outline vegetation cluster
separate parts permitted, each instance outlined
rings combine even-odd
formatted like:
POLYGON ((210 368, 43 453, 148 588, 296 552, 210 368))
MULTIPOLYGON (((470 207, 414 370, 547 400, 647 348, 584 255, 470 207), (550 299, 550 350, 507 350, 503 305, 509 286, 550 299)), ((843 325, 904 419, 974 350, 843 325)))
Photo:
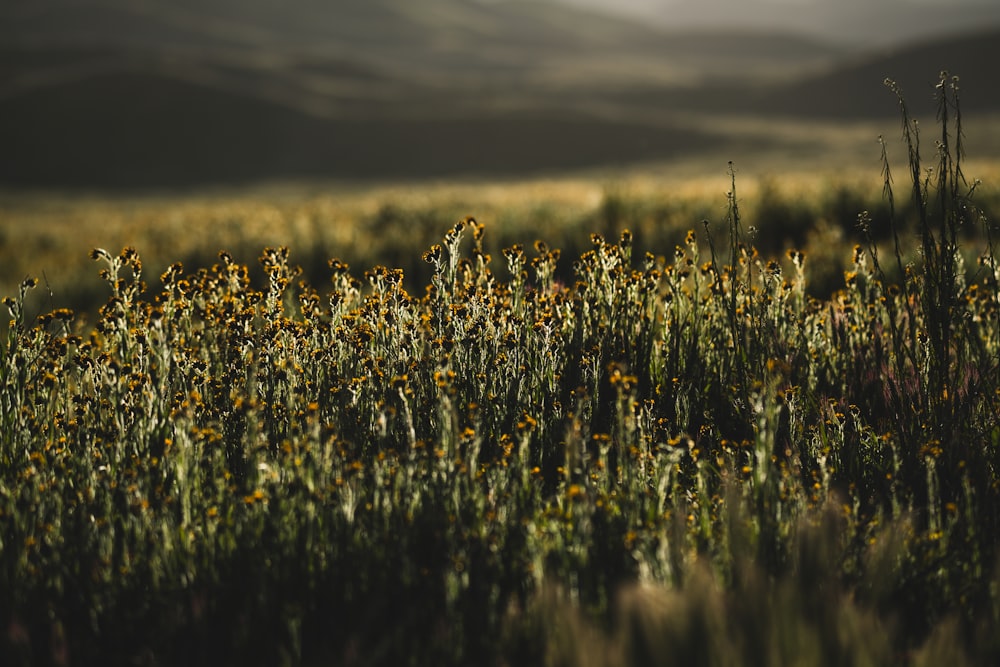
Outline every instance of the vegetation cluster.
POLYGON ((1000 316, 1000 273, 991 225, 976 207, 963 174, 957 83, 943 75, 938 91, 942 128, 932 169, 923 170, 917 130, 901 102, 919 249, 911 254, 902 235, 886 157, 886 227, 880 234, 866 212, 841 286, 829 296, 814 296, 806 279, 810 256, 796 250, 768 259, 744 224, 734 176, 724 229, 691 230, 667 257, 636 251, 633 234, 594 235, 565 272, 559 251, 542 242, 502 250, 505 278, 484 246, 485 226, 463 218, 422 255, 430 279, 422 294, 409 293, 400 269, 377 266, 357 277, 340 259, 328 262, 329 287, 322 293, 303 278, 284 247, 263 250, 259 286, 247 266, 223 252, 212 266, 190 273, 175 263, 151 293, 137 251, 93 251, 110 294, 93 324, 80 328, 66 308, 29 318, 24 305, 35 278, 5 301, 12 320, 0 350, 0 653, 4 664, 450 664, 919 665, 1000 664, 1000 316))

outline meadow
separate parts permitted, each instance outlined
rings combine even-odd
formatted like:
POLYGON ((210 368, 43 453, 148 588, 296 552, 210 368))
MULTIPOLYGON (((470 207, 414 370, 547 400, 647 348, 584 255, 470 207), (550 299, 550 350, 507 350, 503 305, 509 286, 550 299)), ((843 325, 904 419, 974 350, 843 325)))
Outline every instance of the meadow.
POLYGON ((180 202, 169 197, 120 202, 5 198, 4 275, 10 319, 0 346, 0 654, 3 664, 880 665, 1000 664, 1000 266, 997 259, 995 164, 965 163, 957 90, 942 77, 937 127, 922 136, 901 102, 903 141, 886 140, 870 174, 787 174, 745 182, 734 166, 723 180, 691 179, 665 191, 639 179, 613 186, 567 181, 439 188, 431 199, 417 188, 295 197, 278 192, 265 203, 220 195, 180 202), (88 247, 93 235, 128 237, 135 245, 88 247))

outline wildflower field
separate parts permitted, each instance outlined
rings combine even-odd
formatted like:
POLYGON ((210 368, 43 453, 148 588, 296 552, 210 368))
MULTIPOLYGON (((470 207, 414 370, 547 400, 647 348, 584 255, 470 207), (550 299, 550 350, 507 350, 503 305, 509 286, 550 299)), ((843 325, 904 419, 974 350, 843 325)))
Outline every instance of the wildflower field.
POLYGON ((811 283, 815 252, 779 248, 745 223, 734 174, 721 222, 697 223, 665 249, 635 230, 584 234, 568 253, 540 241, 490 250, 490 229, 469 217, 447 226, 442 241, 413 252, 413 272, 383 265, 357 272, 338 258, 327 261, 322 284, 297 266, 294 248, 266 247, 253 267, 222 251, 212 265, 190 271, 177 262, 150 278, 136 249, 92 251, 106 295, 91 321, 61 306, 34 316, 26 305, 43 283, 28 276, 4 302, 11 318, 0 356, 0 663, 187 665, 927 665, 1000 664, 1000 278, 994 225, 963 172, 961 119, 954 80, 941 78, 936 155, 924 163, 916 126, 901 103, 908 173, 895 184, 885 155, 885 195, 875 210, 854 212, 843 242, 815 253, 843 251, 845 266, 819 287, 811 283))

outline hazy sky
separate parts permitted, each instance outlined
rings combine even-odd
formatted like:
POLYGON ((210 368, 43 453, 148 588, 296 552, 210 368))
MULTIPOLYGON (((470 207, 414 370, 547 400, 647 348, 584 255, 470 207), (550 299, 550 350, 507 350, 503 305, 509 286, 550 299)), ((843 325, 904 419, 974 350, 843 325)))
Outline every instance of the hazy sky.
POLYGON ((996 0, 555 0, 565 4, 639 16, 669 27, 746 27, 802 31, 837 41, 877 43, 881 40, 890 42, 968 29, 990 24, 1000 25, 1000 3, 996 0))

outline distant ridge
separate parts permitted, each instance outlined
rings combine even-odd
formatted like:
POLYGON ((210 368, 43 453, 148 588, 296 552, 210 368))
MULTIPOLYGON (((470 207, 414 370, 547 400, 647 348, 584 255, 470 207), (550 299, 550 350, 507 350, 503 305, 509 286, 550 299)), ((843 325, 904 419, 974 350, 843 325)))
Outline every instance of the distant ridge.
POLYGON ((970 112, 1000 111, 994 63, 1000 62, 1000 28, 863 55, 795 34, 729 30, 680 33, 542 2, 527 1, 401 0, 288 0, 309 13, 297 13, 269 0, 49 0, 0 5, 0 186, 158 187, 236 183, 307 176, 366 179, 517 174, 668 159, 720 146, 726 132, 716 134, 711 119, 726 114, 832 120, 891 116, 897 105, 881 83, 888 76, 898 80, 916 114, 925 111, 940 69, 961 76, 964 109, 970 112))
POLYGON ((705 133, 626 121, 607 121, 560 109, 430 118, 320 118, 274 103, 159 75, 115 73, 48 87, 0 103, 0 143, 4 148, 4 159, 0 161, 0 184, 23 186, 139 188, 189 186, 311 176, 347 178, 418 178, 520 174, 674 157, 711 146, 715 140, 705 133))
POLYGON ((0 48, 18 57, 24 67, 60 66, 50 58, 30 56, 35 51, 63 53, 69 63, 74 50, 85 54, 96 49, 118 52, 124 61, 178 58, 211 67, 223 62, 250 70, 266 70, 271 76, 288 76, 287 64, 306 61, 352 63, 361 70, 418 85, 491 89, 516 86, 540 95, 549 89, 581 84, 617 87, 642 83, 657 85, 698 82, 706 77, 747 76, 757 72, 787 74, 831 63, 846 51, 820 40, 786 32, 689 30, 677 31, 538 1, 472 2, 465 0, 344 0, 331 2, 240 0, 50 0, 0 8, 0 48))
POLYGON ((997 84, 996 63, 1000 62, 1000 27, 914 44, 882 52, 870 52, 854 56, 835 65, 788 82, 767 83, 734 79, 689 86, 669 87, 637 87, 622 94, 620 102, 623 106, 649 112, 665 109, 700 114, 759 116, 776 120, 784 117, 830 121, 852 121, 892 117, 898 115, 896 100, 883 84, 888 77, 898 83, 913 114, 934 114, 932 103, 933 90, 942 71, 958 76, 963 110, 970 113, 1000 113, 1000 88, 997 84))
POLYGON ((997 65, 1000 61, 1000 29, 995 29, 913 45, 884 54, 874 54, 821 75, 788 85, 778 86, 764 94, 756 94, 751 109, 783 114, 828 118, 857 118, 886 116, 897 112, 891 95, 883 85, 884 79, 891 78, 899 84, 914 112, 927 112, 932 109, 929 102, 940 71, 946 71, 959 77, 962 103, 965 110, 976 112, 1000 111, 1000 86, 998 80, 997 65))

